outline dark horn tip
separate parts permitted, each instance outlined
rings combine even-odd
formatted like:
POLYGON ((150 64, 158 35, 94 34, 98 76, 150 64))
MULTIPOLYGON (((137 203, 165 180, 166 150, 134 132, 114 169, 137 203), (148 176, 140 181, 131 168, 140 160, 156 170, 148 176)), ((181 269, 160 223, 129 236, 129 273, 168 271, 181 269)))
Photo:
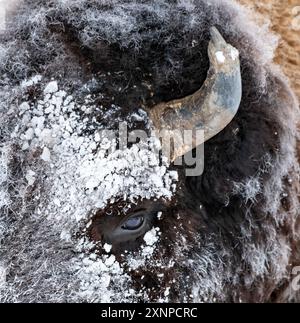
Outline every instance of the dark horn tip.
POLYGON ((220 45, 225 43, 226 45, 226 43, 223 37, 219 31, 215 26, 214 26, 210 28, 210 33, 211 39, 215 46, 220 45))

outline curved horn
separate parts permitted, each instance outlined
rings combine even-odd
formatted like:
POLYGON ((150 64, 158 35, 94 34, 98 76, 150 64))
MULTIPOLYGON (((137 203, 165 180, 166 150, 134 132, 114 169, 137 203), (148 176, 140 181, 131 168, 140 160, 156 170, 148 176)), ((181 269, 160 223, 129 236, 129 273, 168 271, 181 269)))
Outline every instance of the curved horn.
POLYGON ((206 80, 201 88, 193 94, 184 98, 165 103, 161 103, 153 107, 149 113, 150 117, 157 131, 165 130, 169 131, 180 130, 181 134, 186 130, 204 130, 204 135, 202 142, 196 141, 193 134, 193 140, 192 147, 184 145, 175 147, 171 153, 171 161, 182 155, 216 135, 229 124, 237 112, 241 101, 242 91, 242 87, 239 56, 239 51, 227 43, 216 28, 212 27, 210 31, 211 37, 208 48, 208 53, 210 62, 210 66, 206 80))

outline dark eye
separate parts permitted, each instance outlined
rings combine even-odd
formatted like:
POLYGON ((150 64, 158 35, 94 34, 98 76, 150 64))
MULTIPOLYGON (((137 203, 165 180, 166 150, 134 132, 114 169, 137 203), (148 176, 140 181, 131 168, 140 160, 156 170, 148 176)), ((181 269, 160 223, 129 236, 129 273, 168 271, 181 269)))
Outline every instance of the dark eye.
POLYGON ((134 216, 136 217, 131 217, 124 222, 122 226, 122 229, 129 230, 134 230, 138 229, 142 225, 144 221, 144 217, 142 216, 134 216))

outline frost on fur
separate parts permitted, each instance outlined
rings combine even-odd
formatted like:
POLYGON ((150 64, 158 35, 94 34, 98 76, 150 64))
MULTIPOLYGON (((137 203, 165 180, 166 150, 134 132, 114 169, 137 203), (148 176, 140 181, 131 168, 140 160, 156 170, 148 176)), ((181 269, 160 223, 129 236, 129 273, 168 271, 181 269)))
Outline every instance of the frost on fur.
MULTIPOLYGON (((298 134, 296 126, 298 104, 284 77, 272 63, 277 37, 270 33, 267 25, 256 26, 250 12, 231 0, 146 1, 24 0, 10 13, 6 30, 0 37, 0 236, 0 300, 4 302, 177 302, 221 301, 248 302, 296 300, 300 296, 288 289, 291 267, 300 261, 295 251, 299 245, 299 190, 299 165, 295 148, 298 134), (156 155, 161 143, 150 135, 146 142, 136 142, 122 150, 110 149, 112 143, 118 144, 116 137, 108 140, 102 136, 104 129, 116 134, 120 123, 126 122, 130 129, 141 129, 150 134, 151 125, 147 113, 155 104, 187 96, 200 88, 205 80, 209 64, 207 53, 210 26, 217 26, 226 40, 238 50, 241 60, 243 84, 243 99, 237 115, 221 133, 205 143, 205 171, 200 177, 185 177, 184 166, 177 167, 156 155), (97 239, 90 233, 98 216, 126 217, 132 208, 147 210, 148 205, 153 205, 154 223, 143 236, 119 249, 104 239, 97 239)), ((217 52, 217 59, 222 63, 224 59, 222 52, 217 52)), ((235 60, 237 53, 233 51, 230 56, 235 60)))

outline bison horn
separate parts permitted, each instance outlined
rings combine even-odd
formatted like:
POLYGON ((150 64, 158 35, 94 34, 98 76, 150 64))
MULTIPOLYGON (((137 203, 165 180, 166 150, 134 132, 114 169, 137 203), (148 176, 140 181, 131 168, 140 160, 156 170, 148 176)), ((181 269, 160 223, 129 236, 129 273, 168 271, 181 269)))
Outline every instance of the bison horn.
POLYGON ((157 132, 170 131, 178 130, 183 134, 184 130, 193 130, 192 143, 190 147, 184 145, 174 147, 170 157, 171 162, 214 136, 224 129, 231 121, 237 112, 241 101, 242 91, 242 87, 239 56, 239 51, 226 42, 222 36, 216 28, 212 27, 210 30, 211 39, 208 47, 208 54, 210 62, 210 66, 206 80, 201 88, 192 95, 165 103, 161 103, 155 106, 150 110, 149 115, 157 132), (203 137, 202 142, 196 141, 194 137, 195 130, 203 130, 203 137))

